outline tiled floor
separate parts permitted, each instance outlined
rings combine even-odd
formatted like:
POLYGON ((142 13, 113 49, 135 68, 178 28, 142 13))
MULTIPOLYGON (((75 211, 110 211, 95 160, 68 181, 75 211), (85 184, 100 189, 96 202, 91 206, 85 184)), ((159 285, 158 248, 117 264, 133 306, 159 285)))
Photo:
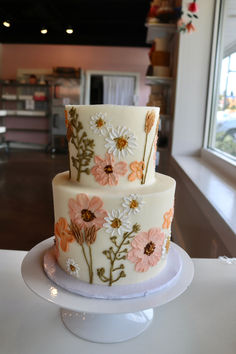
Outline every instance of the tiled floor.
POLYGON ((0 249, 9 249, 28 250, 41 241, 53 235, 54 216, 53 215, 52 189, 51 184, 53 177, 59 172, 68 170, 68 160, 67 155, 59 154, 52 157, 51 155, 41 151, 25 150, 18 149, 7 154, 2 149, 0 152, 0 249))

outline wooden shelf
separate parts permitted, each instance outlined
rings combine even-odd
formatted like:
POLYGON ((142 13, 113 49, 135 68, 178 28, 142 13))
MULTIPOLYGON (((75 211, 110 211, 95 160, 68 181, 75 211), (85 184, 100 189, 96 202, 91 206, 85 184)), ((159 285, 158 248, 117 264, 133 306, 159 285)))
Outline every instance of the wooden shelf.
POLYGON ((153 85, 160 84, 169 86, 173 83, 174 79, 173 77, 169 77, 155 76, 151 75, 153 74, 153 68, 150 64, 147 69, 146 76, 146 85, 153 85))
POLYGON ((157 23, 157 24, 146 23, 145 25, 147 28, 147 32, 146 43, 150 43, 151 44, 155 38, 157 38, 166 37, 170 35, 173 36, 176 32, 177 34, 177 28, 176 24, 157 23))

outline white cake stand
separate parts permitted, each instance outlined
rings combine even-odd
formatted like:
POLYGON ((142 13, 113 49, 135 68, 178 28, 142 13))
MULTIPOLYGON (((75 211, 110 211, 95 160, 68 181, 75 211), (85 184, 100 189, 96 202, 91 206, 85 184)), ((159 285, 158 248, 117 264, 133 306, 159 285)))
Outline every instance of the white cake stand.
POLYGON ((183 293, 190 284, 193 278, 194 270, 192 261, 186 252, 181 248, 172 242, 170 247, 175 247, 181 257, 182 265, 180 273, 176 281, 170 285, 157 292, 147 296, 130 299, 114 300, 88 298, 69 292, 52 282, 46 275, 43 269, 43 259, 45 251, 51 247, 53 238, 51 237, 37 245, 27 253, 22 263, 22 276, 27 286, 37 295, 59 306, 63 323, 72 333, 79 337, 93 342, 106 343, 110 343, 121 342, 130 339, 139 335, 151 324, 153 317, 153 307, 160 306, 174 299, 183 293))

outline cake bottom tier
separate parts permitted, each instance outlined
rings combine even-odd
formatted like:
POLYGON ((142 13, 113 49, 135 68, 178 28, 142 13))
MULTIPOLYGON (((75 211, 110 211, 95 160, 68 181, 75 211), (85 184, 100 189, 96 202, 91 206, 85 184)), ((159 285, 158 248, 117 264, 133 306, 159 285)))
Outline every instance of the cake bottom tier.
POLYGON ((155 183, 148 186, 142 185, 134 191, 130 192, 126 189, 119 190, 111 187, 105 191, 100 189, 87 189, 80 187, 78 183, 70 181, 68 171, 57 175, 53 181, 53 190, 55 225, 56 258, 60 267, 68 273, 87 283, 111 286, 134 284, 149 280, 154 277, 164 268, 170 243, 171 229, 171 224, 173 217, 175 182, 172 178, 161 174, 156 174, 155 183))

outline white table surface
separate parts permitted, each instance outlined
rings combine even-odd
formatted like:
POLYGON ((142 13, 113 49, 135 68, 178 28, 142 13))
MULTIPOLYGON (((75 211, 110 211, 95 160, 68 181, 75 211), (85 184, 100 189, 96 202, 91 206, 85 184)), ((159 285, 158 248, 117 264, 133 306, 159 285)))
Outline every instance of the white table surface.
POLYGON ((128 341, 117 344, 98 344, 85 341, 73 335, 64 327, 59 315, 59 308, 55 305, 41 299, 27 288, 21 276, 21 263, 26 253, 22 251, 12 251, 0 250, 0 354, 40 354, 44 353, 57 354, 81 353, 86 354, 134 354, 186 354, 236 354, 236 265, 225 264, 216 259, 194 259, 195 273, 193 282, 183 295, 173 301, 156 309, 154 319, 149 328, 141 335, 128 341))

